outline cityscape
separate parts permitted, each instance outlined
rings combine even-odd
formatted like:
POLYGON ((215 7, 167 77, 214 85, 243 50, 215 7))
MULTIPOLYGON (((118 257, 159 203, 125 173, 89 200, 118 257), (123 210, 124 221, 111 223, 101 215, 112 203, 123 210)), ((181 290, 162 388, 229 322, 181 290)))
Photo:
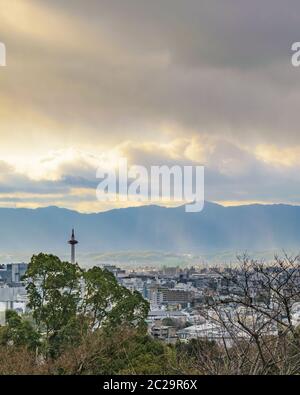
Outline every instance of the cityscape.
MULTIPOLYGON (((207 340, 220 343, 226 340, 229 344, 236 338, 244 339, 251 336, 238 320, 241 311, 237 303, 232 299, 237 295, 244 296, 240 293, 244 286, 244 269, 237 265, 232 267, 227 265, 214 267, 201 265, 188 267, 181 267, 163 266, 159 268, 139 266, 136 262, 133 268, 122 268, 115 265, 107 264, 100 265, 102 269, 112 273, 119 284, 132 292, 138 291, 149 304, 150 308, 146 319, 149 336, 169 344, 174 344, 178 341, 187 342, 193 340, 207 340), (225 302, 230 301, 226 308, 226 316, 225 321, 231 326, 232 332, 218 320, 218 316, 214 310, 207 302, 216 298, 225 302), (233 273, 237 277, 236 281, 230 282, 228 275, 233 273), (237 309, 240 313, 235 317, 237 309)), ((9 263, 0 267, 0 325, 6 325, 6 311, 13 310, 22 315, 29 311, 26 290, 23 278, 28 268, 28 263, 9 263)), ((300 325, 300 267, 296 270, 288 265, 287 272, 293 271, 292 278, 293 286, 296 290, 290 309, 290 324, 295 328, 300 325)), ((267 304, 271 303, 265 291, 258 285, 263 281, 256 272, 249 286, 249 291, 253 299, 263 298, 257 305, 265 306, 264 296, 268 299, 267 304)), ((70 248, 70 261, 74 266, 76 262, 76 246, 79 242, 75 239, 75 232, 73 228, 69 242, 70 248)), ((263 330, 264 335, 277 336, 279 329, 277 316, 263 330)), ((255 325, 262 320, 260 311, 251 311, 251 319, 255 325)), ((271 273, 278 273, 278 266, 270 267, 266 264, 266 269, 271 273)), ((279 318, 288 323, 288 318, 283 310, 279 318)), ((278 284, 282 287, 286 279, 286 272, 284 272, 282 282, 278 284)), ((245 316, 250 315, 245 308, 245 316)))
MULTIPOLYGON (((202 390, 205 376, 300 376, 300 140, 298 111, 300 96, 300 2, 296 0, 239 2, 232 0, 0 0, 0 385, 2 376, 21 376, 19 391, 25 392, 29 377, 43 376, 46 385, 29 384, 30 393, 46 388, 54 392, 61 388, 57 376, 64 376, 69 391, 82 387, 81 392, 93 394, 102 391, 202 390), (72 376, 87 376, 77 381, 72 376)), ((209 380, 209 391, 214 390, 215 378, 209 380)), ((234 386, 240 391, 248 386, 234 386)))

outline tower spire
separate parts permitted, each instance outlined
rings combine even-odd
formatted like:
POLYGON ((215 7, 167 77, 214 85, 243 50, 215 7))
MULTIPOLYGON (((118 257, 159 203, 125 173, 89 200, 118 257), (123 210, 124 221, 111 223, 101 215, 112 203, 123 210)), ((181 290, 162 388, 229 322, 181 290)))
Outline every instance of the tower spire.
POLYGON ((75 238, 75 236, 74 227, 72 230, 71 238, 68 242, 71 246, 71 263, 75 264, 75 245, 79 243, 78 242, 75 238))

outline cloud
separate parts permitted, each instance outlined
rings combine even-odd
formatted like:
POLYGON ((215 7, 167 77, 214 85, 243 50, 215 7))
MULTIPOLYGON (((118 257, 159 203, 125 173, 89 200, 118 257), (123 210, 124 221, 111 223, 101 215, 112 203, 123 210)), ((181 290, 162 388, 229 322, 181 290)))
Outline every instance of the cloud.
POLYGON ((7 47, 7 67, 0 70, 0 155, 5 167, 0 177, 2 193, 35 193, 38 198, 31 200, 31 205, 42 203, 40 194, 58 194, 56 202, 94 208, 89 191, 89 198, 73 194, 74 190, 92 190, 95 186, 95 167, 112 165, 118 155, 124 155, 139 165, 203 163, 207 166, 207 198, 219 201, 276 201, 299 202, 298 184, 300 141, 298 126, 298 105, 300 98, 300 71, 290 64, 292 42, 299 41, 298 19, 300 4, 295 0, 282 1, 274 0, 245 2, 208 0, 153 0, 91 0, 87 3, 80 0, 28 0, 24 2, 13 0, 0 0, 0 37, 7 47))
MULTIPOLYGON (((58 205, 88 212, 128 206, 128 202, 98 202, 96 198, 96 188, 99 181, 96 177, 96 172, 99 167, 105 172, 116 165, 119 157, 127 157, 129 166, 137 165, 144 166, 149 170, 152 165, 182 166, 187 165, 205 165, 205 199, 230 204, 241 204, 249 202, 260 202, 271 203, 284 201, 288 203, 300 204, 299 163, 289 166, 267 161, 253 153, 226 141, 214 140, 194 140, 176 139, 172 143, 166 144, 147 142, 141 144, 131 141, 121 144, 111 151, 104 152, 98 157, 87 152, 71 149, 55 151, 45 157, 41 157, 27 168, 18 169, 8 162, 0 162, 0 199, 1 205, 19 207, 31 207, 53 205, 58 205), (34 175, 31 169, 31 165, 39 169, 34 175), (197 159, 197 152, 201 154, 197 159)), ((164 200, 163 204, 173 204, 164 200)), ((139 202, 131 202, 133 206, 139 202)))

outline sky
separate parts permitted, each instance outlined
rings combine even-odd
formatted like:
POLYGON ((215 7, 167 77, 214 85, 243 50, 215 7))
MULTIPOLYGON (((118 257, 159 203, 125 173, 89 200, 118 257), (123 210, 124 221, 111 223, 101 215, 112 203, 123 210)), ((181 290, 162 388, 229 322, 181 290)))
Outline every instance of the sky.
POLYGON ((200 164, 205 166, 205 199, 227 205, 258 203, 279 203, 300 204, 300 131, 299 127, 300 69, 291 65, 291 44, 300 40, 299 20, 300 1, 258 0, 150 0, 0 0, 0 41, 6 45, 7 66, 0 69, 0 207, 35 207, 56 205, 86 212, 98 211, 129 204, 124 202, 98 202, 95 196, 97 168, 111 166, 121 157, 127 157, 129 164, 144 165, 200 164))

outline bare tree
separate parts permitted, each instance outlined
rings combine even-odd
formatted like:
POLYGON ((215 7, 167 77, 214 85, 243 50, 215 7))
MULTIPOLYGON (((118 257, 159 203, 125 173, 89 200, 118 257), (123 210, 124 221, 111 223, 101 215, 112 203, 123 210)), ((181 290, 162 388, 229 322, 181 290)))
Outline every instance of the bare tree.
MULTIPOLYGON (((300 374, 300 342, 297 322, 294 318, 297 305, 300 309, 300 256, 291 257, 284 253, 283 257, 275 256, 274 261, 267 264, 263 262, 251 259, 246 254, 238 258, 238 267, 214 269, 219 278, 217 291, 208 298, 202 310, 203 315, 207 321, 214 324, 215 328, 214 339, 218 346, 214 361, 210 363, 210 374, 224 373, 233 374, 300 374)), ((202 349, 198 358, 199 366, 204 367, 203 361, 207 359, 205 355, 206 350, 202 349)))

